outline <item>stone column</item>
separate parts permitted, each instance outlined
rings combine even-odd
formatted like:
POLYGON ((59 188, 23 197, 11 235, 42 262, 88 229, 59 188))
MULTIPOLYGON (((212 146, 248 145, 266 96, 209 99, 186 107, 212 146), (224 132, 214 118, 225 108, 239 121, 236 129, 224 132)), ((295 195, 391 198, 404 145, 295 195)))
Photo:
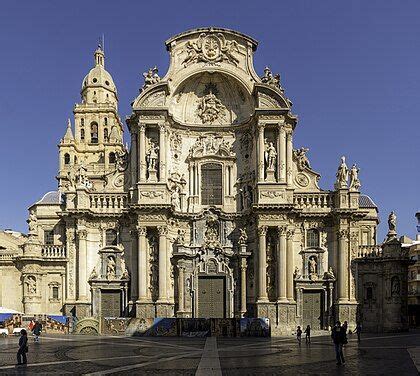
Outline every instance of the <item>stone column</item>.
POLYGON ((277 274, 278 298, 277 296, 278 302, 287 302, 287 267, 286 263, 287 255, 286 244, 286 240, 287 226, 279 226, 278 228, 279 240, 279 244, 277 258, 277 274))
POLYGON ((166 226, 158 226, 159 240, 159 255, 158 259, 159 277, 158 276, 159 294, 158 301, 160 302, 167 303, 167 247, 167 243, 166 239, 168 230, 166 226))
POLYGON ((348 290, 347 286, 348 280, 347 256, 348 251, 347 247, 348 235, 348 230, 343 229, 338 231, 337 235, 338 237, 338 271, 337 275, 338 281, 338 302, 348 302, 348 290))
POLYGON ((184 274, 185 268, 182 266, 178 266, 178 272, 179 270, 178 279, 178 310, 180 313, 184 312, 185 308, 184 301, 184 291, 185 279, 184 274))
POLYGON ((279 180, 282 184, 286 182, 286 133, 284 127, 280 127, 282 128, 279 128, 279 138, 278 149, 279 155, 278 172, 279 180))
POLYGON ((147 227, 137 226, 138 236, 138 300, 143 302, 148 300, 147 295, 147 272, 148 274, 147 265, 147 242, 146 238, 147 232, 147 227))
POLYGON ((263 183, 264 179, 264 125, 259 124, 258 127, 258 141, 257 154, 258 174, 258 181, 263 183))
POLYGON ((78 231, 79 246, 78 249, 78 275, 79 279, 78 284, 78 301, 88 301, 87 290, 87 230, 83 229, 78 231))
POLYGON ((293 151, 292 134, 292 130, 288 130, 286 138, 287 138, 286 143, 286 165, 287 185, 288 187, 292 186, 292 155, 293 151))
POLYGON ((241 296, 240 307, 241 317, 245 317, 247 310, 247 304, 246 298, 247 300, 246 292, 247 288, 246 283, 246 278, 247 262, 244 256, 241 260, 241 264, 240 268, 241 272, 241 296))
POLYGON ((287 255, 286 259, 287 259, 286 263, 287 263, 286 269, 287 287, 287 298, 290 302, 294 302, 294 286, 293 282, 294 262, 293 241, 294 229, 289 229, 286 234, 287 242, 287 255))
POLYGON ((139 177, 140 182, 145 182, 146 180, 146 171, 147 167, 146 162, 146 137, 145 135, 146 127, 144 124, 140 124, 139 127, 138 143, 139 145, 139 177))
POLYGON ((266 236, 268 228, 267 226, 260 226, 258 229, 259 242, 258 259, 258 289, 257 302, 266 302, 268 301, 266 281, 267 268, 266 253, 266 236))
POLYGON ((166 179, 166 128, 164 124, 159 125, 159 181, 163 183, 166 179))
POLYGON ((137 268, 138 262, 138 229, 134 229, 130 231, 132 243, 131 266, 131 272, 130 297, 132 302, 135 302, 138 298, 138 266, 137 268))

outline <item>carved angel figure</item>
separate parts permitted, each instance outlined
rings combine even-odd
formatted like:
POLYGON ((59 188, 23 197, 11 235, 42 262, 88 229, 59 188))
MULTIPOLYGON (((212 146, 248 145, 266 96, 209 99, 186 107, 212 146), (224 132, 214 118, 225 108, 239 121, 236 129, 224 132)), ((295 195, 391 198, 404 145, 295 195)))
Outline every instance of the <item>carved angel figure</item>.
POLYGON ((335 187, 336 189, 343 188, 347 188, 348 186, 348 173, 349 175, 347 164, 346 166, 345 158, 343 155, 341 158, 341 163, 337 171, 336 176, 336 180, 335 187))
POLYGON ((302 147, 302 148, 295 150, 294 149, 294 154, 297 164, 298 169, 301 170, 307 169, 311 169, 310 163, 308 157, 307 159, 306 153, 310 150, 307 148, 302 147))
POLYGON ((110 279, 115 278, 116 272, 116 264, 115 259, 113 256, 109 256, 107 259, 107 279, 110 279))
POLYGON ((201 56, 202 54, 202 50, 203 40, 206 34, 202 33, 196 41, 189 41, 186 43, 186 47, 187 55, 183 62, 182 63, 186 66, 194 62, 199 61, 200 54, 201 56))
POLYGON ((360 189, 361 185, 360 181, 358 177, 359 169, 356 165, 357 164, 353 164, 352 168, 350 169, 349 178, 350 182, 349 185, 349 189, 358 191, 360 189))
POLYGON ((239 52, 238 43, 234 40, 230 41, 226 41, 226 40, 223 34, 219 33, 218 35, 221 41, 221 52, 222 60, 225 60, 234 64, 234 65, 238 65, 239 61, 233 54, 233 52, 239 52))

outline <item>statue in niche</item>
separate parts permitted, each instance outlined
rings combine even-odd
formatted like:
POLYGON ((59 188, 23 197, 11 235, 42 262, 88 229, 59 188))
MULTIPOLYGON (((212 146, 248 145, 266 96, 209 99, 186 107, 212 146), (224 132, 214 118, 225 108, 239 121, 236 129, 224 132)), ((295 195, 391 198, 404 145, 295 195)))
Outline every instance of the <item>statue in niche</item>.
POLYGON ((297 162, 297 166, 299 170, 311 169, 310 163, 308 157, 307 159, 306 153, 310 150, 307 148, 301 147, 303 148, 298 149, 293 151, 294 153, 295 158, 297 162))
POLYGON ((240 231, 240 235, 238 240, 238 244, 242 245, 246 245, 248 238, 248 236, 246 230, 244 228, 240 228, 239 231, 240 231))
POLYGON ((36 280, 37 279, 33 276, 29 276, 26 278, 27 290, 28 294, 31 295, 35 295, 37 291, 36 280))
POLYGON ((360 181, 358 177, 359 169, 356 165, 357 164, 353 164, 352 168, 350 169, 349 176, 349 189, 358 191, 360 189, 361 185, 360 181))
POLYGON ((34 211, 32 209, 29 214, 29 219, 27 220, 29 229, 29 234, 36 234, 37 224, 37 218, 34 211))
POLYGON ((214 214, 210 214, 207 219, 206 222, 205 240, 205 244, 208 248, 212 249, 217 248, 221 248, 220 242, 219 239, 219 221, 216 215, 214 214))
POLYGON ((171 194, 171 204, 173 208, 175 211, 179 211, 181 210, 180 201, 180 188, 177 186, 175 186, 171 194))
POLYGON ((396 277, 392 277, 391 282, 391 296, 399 296, 401 291, 400 282, 399 278, 395 276, 396 277))
POLYGON ((311 256, 308 262, 309 276, 311 280, 317 279, 317 263, 316 258, 315 256, 311 256))
POLYGON ((160 76, 158 74, 158 69, 155 65, 155 67, 151 68, 146 72, 143 73, 144 81, 144 83, 142 87, 142 90, 146 89, 148 87, 157 83, 161 80, 160 76))
POLYGON ((277 154, 277 152, 274 146, 273 142, 266 142, 265 146, 266 146, 265 154, 266 166, 267 171, 274 171, 276 162, 277 154))
POLYGON ((391 211, 391 212, 388 218, 388 222, 389 232, 396 232, 397 218, 397 217, 394 211, 391 211))
POLYGON ((343 188, 347 188, 348 186, 348 177, 349 173, 348 168, 345 161, 345 157, 343 155, 341 158, 341 162, 336 174, 336 179, 335 188, 338 189, 343 188))
POLYGON ((116 264, 115 257, 113 256, 108 256, 107 261, 107 279, 111 279, 115 278, 116 274, 116 264))
POLYGON ((158 156, 158 152, 159 148, 156 144, 152 139, 148 139, 149 146, 148 151, 146 156, 147 166, 148 171, 156 171, 157 167, 158 156))

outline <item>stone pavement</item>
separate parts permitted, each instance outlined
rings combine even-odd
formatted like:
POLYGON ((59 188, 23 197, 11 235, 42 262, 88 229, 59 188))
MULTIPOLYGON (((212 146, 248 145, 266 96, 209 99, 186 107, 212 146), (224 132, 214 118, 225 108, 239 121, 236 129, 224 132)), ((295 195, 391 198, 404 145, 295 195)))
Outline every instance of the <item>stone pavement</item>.
POLYGON ((281 337, 268 339, 256 338, 160 338, 73 336, 43 336, 40 344, 33 344, 31 338, 27 366, 14 367, 18 337, 0 338, 0 375, 43 375, 47 374, 102 375, 138 375, 242 375, 399 375, 419 375, 414 362, 418 361, 420 346, 420 331, 407 333, 389 334, 364 334, 360 345, 352 336, 345 348, 346 365, 336 366, 334 350, 329 336, 313 337, 310 347, 303 342, 300 348, 293 337, 281 337))

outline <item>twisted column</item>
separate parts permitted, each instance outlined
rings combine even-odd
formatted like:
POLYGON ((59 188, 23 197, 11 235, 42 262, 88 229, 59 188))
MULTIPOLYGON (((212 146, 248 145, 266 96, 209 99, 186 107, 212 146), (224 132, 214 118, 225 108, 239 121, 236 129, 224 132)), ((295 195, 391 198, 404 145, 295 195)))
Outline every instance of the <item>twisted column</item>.
POLYGON ((240 269, 241 271, 241 296, 240 307, 241 317, 245 317, 246 311, 247 313, 246 300, 246 288, 247 290, 246 282, 246 278, 247 262, 245 258, 242 258, 241 263, 240 269))

